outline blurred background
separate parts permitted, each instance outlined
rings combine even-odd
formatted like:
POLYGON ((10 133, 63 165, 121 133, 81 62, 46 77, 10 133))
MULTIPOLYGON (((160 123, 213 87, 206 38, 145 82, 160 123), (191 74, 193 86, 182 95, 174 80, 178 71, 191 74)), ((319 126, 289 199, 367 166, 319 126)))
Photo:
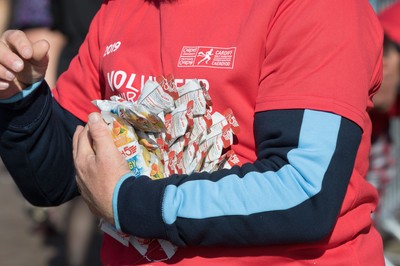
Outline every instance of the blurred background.
MULTIPOLYGON (((102 234, 98 228, 98 220, 92 216, 86 205, 78 198, 59 207, 47 208, 34 207, 25 201, 12 180, 0 159, 0 265, 12 266, 29 265, 38 266, 53 265, 61 266, 100 265, 100 250, 102 238, 102 234)), ((48 69, 46 73, 46 80, 52 88, 58 76, 67 69, 71 60, 77 53, 80 46, 86 35, 91 21, 101 4, 103 0, 0 0, 0 33, 10 28, 23 30, 32 41, 40 39, 47 39, 51 45, 49 53, 50 60, 48 69)))
MULTIPOLYGON (((98 228, 98 220, 92 216, 85 204, 79 199, 54 208, 35 208, 25 201, 13 182, 0 159, 0 265, 15 266, 26 265, 61 266, 100 265, 100 250, 102 234, 98 228)), ((373 218, 384 240, 385 254, 388 266, 400 266, 400 99, 399 95, 400 81, 400 40, 386 37, 384 48, 384 78, 381 91, 374 99, 376 108, 370 112, 374 127, 370 160, 371 168, 367 178, 379 190, 381 201, 379 207, 373 218)), ((45 38, 51 43, 50 56, 50 63, 46 78, 50 86, 54 85, 58 76, 67 69, 70 61, 77 51, 86 34, 91 20, 101 4, 102 0, 0 0, 0 33, 9 28, 17 28, 25 31, 31 39, 45 38)), ((400 0, 370 0, 372 7, 379 14, 400 0)), ((392 19, 400 33, 400 7, 396 16, 392 19)))

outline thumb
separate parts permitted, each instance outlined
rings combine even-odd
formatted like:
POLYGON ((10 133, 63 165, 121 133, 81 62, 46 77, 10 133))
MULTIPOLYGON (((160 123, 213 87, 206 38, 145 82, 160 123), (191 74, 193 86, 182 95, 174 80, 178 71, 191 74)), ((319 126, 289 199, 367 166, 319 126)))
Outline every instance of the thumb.
MULTIPOLYGON (((32 44, 32 53, 30 57, 26 59, 27 61, 25 65, 24 70, 17 75, 17 80, 26 86, 28 84, 32 84, 38 81, 44 77, 46 72, 49 61, 48 50, 49 52, 50 47, 49 43, 45 40, 41 40, 36 42, 32 44)), ((19 86, 24 88, 24 86, 20 85, 19 86)))
POLYGON ((88 120, 89 133, 93 141, 93 148, 96 153, 110 153, 114 150, 117 150, 113 140, 108 127, 102 118, 101 113, 94 112, 89 115, 88 120))
POLYGON ((31 60, 31 63, 37 66, 38 67, 47 67, 49 59, 48 57, 48 53, 50 48, 50 44, 45 40, 40 40, 34 43, 33 44, 33 52, 31 60))

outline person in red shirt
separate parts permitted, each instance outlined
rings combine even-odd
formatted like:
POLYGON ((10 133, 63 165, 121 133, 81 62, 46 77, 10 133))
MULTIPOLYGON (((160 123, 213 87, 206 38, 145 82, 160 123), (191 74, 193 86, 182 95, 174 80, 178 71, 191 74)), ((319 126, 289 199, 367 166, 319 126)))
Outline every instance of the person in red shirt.
POLYGON ((379 201, 377 191, 365 178, 368 168, 371 128, 368 110, 373 106, 372 97, 381 85, 383 32, 377 17, 367 0, 347 1, 276 0, 270 1, 204 1, 190 0, 158 1, 106 0, 92 22, 89 32, 77 56, 51 92, 43 78, 47 63, 48 44, 44 41, 30 43, 20 31, 8 31, 2 35, 0 50, 0 135, 1 139, 0 154, 24 196, 35 205, 57 205, 80 194, 95 214, 112 224, 121 232, 142 238, 166 240, 178 247, 174 255, 159 258, 150 246, 147 254, 141 254, 131 245, 125 246, 106 234, 103 241, 102 262, 106 265, 158 265, 162 264, 203 265, 384 265, 382 240, 372 223, 371 214, 379 201), (231 108, 241 128, 232 149, 243 164, 209 173, 175 174, 163 179, 153 180, 146 175, 135 177, 114 144, 108 130, 92 101, 116 95, 133 102, 137 101, 145 82, 172 73, 179 87, 195 78, 202 81, 213 101, 212 110, 219 112, 231 108))

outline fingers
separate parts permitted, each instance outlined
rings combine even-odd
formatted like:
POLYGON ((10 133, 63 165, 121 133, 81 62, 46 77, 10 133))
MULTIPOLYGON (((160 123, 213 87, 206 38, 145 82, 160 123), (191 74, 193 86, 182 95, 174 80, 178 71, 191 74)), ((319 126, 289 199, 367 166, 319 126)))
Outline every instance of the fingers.
POLYGON ((78 142, 79 137, 80 133, 84 130, 84 127, 80 126, 77 126, 77 127, 74 133, 73 138, 73 156, 74 160, 75 160, 77 156, 78 142))
POLYGON ((12 71, 8 70, 8 69, 1 65, 0 66, 0 90, 3 90, 8 88, 10 84, 9 82, 11 82, 15 77, 15 76, 12 71))
POLYGON ((42 67, 47 67, 48 63, 48 53, 50 48, 50 44, 45 40, 40 40, 32 44, 33 50, 32 58, 30 60, 31 63, 37 66, 42 67))
POLYGON ((5 43, 1 42, 0 43, 0 67, 1 65, 0 72, 0 80, 6 81, 10 81, 13 80, 14 73, 22 71, 24 64, 24 63, 20 56, 15 53, 9 49, 9 48, 5 43))
POLYGON ((86 167, 90 166, 91 162, 89 162, 89 158, 95 153, 92 149, 87 147, 88 143, 90 143, 88 131, 87 127, 85 128, 81 126, 77 126, 77 127, 73 136, 73 156, 75 167, 77 172, 76 179, 77 184, 80 192, 83 197, 87 197, 89 192, 83 179, 86 177, 87 173, 86 167))
POLYGON ((23 60, 27 60, 31 58, 33 54, 33 50, 32 43, 28 39, 26 35, 21 31, 14 30, 10 30, 5 32, 2 36, 0 44, 0 64, 9 70, 14 72, 18 72, 22 70, 24 65, 23 60))
POLYGON ((2 39, 4 44, 10 51, 14 53, 14 55, 9 55, 17 62, 13 62, 16 64, 12 69, 15 71, 21 70, 22 68, 20 65, 21 62, 18 59, 28 60, 36 62, 42 61, 47 55, 50 48, 49 42, 43 39, 33 42, 31 42, 24 32, 17 30, 12 30, 4 32, 2 39))
POLYGON ((75 162, 76 163, 80 164, 85 165, 89 163, 88 160, 90 156, 94 155, 94 151, 92 147, 92 142, 91 137, 88 131, 88 127, 86 126, 87 127, 78 126, 74 134, 73 139, 73 154, 75 162))
MULTIPOLYGON (((44 74, 48 64, 48 52, 50 48, 50 44, 45 40, 40 40, 34 43, 30 41, 24 32, 17 30, 8 30, 1 36, 0 47, 0 89, 5 89, 9 87, 11 81, 14 80, 18 73, 22 72, 26 66, 27 62, 34 67, 34 72, 39 75, 44 74)), ((30 72, 31 75, 20 77, 19 81, 27 84, 31 81, 33 72, 30 72)))
POLYGON ((4 33, 1 39, 4 44, 11 50, 13 51, 24 59, 30 59, 32 56, 33 52, 32 43, 24 32, 19 30, 9 30, 5 32, 4 33))

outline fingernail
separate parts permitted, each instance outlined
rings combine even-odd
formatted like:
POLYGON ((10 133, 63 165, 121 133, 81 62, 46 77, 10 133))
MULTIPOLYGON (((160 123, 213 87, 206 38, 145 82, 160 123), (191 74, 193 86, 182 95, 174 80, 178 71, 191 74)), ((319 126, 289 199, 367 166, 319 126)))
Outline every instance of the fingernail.
POLYGON ((9 87, 9 83, 4 82, 0 82, 0 88, 5 89, 7 89, 9 87))
POLYGON ((21 70, 23 66, 23 62, 19 60, 18 60, 14 62, 13 65, 13 70, 18 71, 20 71, 21 70))
POLYGON ((12 72, 8 71, 6 71, 6 79, 10 81, 12 81, 15 77, 15 76, 12 72))
POLYGON ((88 122, 92 124, 99 122, 101 120, 100 115, 99 113, 91 113, 88 118, 88 122))
POLYGON ((31 49, 27 48, 25 49, 21 52, 21 54, 24 58, 28 58, 31 54, 31 49))

